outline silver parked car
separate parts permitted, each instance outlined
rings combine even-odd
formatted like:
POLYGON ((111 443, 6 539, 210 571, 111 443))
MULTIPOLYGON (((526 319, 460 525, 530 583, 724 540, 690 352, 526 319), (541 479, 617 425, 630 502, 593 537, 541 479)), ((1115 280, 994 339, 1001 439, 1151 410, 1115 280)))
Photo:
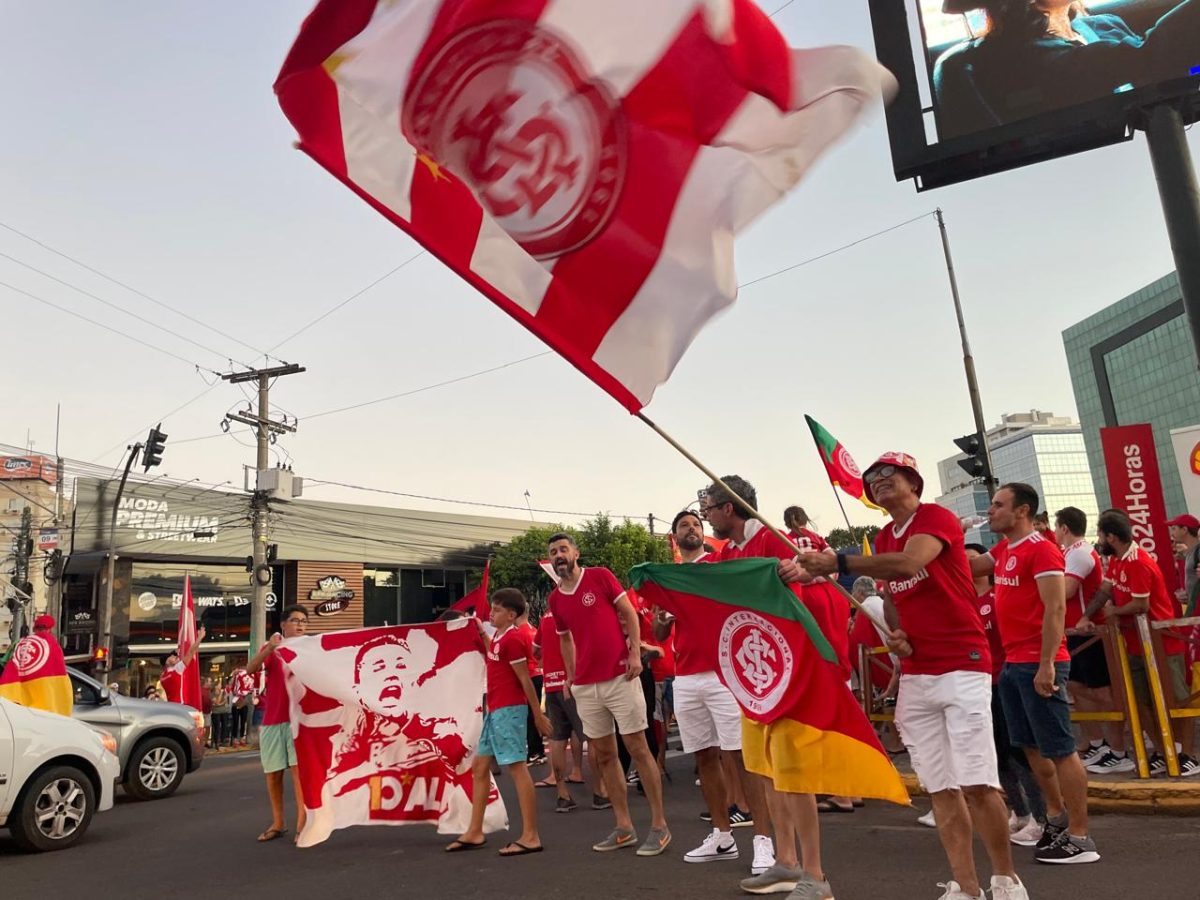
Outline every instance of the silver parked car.
POLYGON ((141 800, 161 799, 175 792, 186 774, 196 770, 202 762, 205 751, 205 732, 202 714, 189 706, 113 694, 108 688, 77 670, 68 668, 74 694, 73 717, 110 733, 116 740, 121 773, 120 780, 127 793, 141 800))

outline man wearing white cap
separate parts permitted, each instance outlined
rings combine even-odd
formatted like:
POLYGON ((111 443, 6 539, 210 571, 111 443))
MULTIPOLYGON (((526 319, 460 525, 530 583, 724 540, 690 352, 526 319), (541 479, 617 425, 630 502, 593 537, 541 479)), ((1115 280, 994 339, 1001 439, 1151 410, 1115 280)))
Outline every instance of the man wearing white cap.
POLYGON ((801 553, 800 562, 811 575, 863 574, 886 583, 885 608, 889 629, 888 647, 902 660, 895 720, 919 779, 931 795, 938 831, 955 879, 946 884, 942 900, 980 900, 985 896, 975 868, 972 845, 972 820, 979 832, 994 868, 991 887, 995 900, 1028 900, 1028 894, 1013 868, 1006 809, 1000 790, 992 728, 990 656, 986 634, 975 604, 975 592, 959 519, 947 509, 919 501, 924 487, 915 459, 906 453, 887 452, 863 473, 866 498, 886 510, 892 519, 878 535, 873 557, 801 553))

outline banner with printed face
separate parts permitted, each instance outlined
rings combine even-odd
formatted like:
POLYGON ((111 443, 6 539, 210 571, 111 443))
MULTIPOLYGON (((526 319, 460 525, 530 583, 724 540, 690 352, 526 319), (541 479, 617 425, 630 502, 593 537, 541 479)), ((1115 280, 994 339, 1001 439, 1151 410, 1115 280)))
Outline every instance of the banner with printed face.
MULTIPOLYGON (((440 833, 459 835, 469 824, 472 790, 472 762, 482 726, 485 679, 484 646, 473 619, 450 622, 345 631, 288 640, 276 651, 287 668, 292 723, 307 818, 298 846, 309 847, 326 840, 334 829, 357 825, 436 824, 440 833)), ((488 832, 507 828, 507 815, 493 782, 483 828, 488 832)))
POLYGON ((1112 506, 1128 513, 1132 523, 1134 541, 1156 561, 1165 578, 1168 591, 1173 595, 1178 585, 1178 581, 1172 545, 1168 531, 1164 497, 1152 426, 1148 424, 1132 425, 1100 429, 1112 506))

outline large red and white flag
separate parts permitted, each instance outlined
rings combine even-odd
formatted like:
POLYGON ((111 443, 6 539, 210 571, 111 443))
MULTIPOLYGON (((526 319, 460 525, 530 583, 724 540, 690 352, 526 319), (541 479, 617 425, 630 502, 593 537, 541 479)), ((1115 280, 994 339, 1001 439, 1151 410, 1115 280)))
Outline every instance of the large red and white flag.
MULTIPOLYGON (((190 583, 190 575, 185 575, 185 579, 177 635, 177 652, 182 659, 197 641, 197 626, 193 596, 190 583)), ((193 656, 181 676, 181 702, 198 710, 202 709, 202 691, 199 654, 193 656)))
POLYGON ((813 163, 894 80, 877 63, 851 47, 792 50, 764 12, 751 0, 321 0, 305 22, 274 86, 283 110, 300 134, 300 147, 514 318, 532 331, 633 412, 647 404, 706 322, 735 299, 733 236, 798 182, 813 163))
MULTIPOLYGON (((345 631, 287 640, 277 651, 286 668, 292 723, 307 820, 298 845, 305 848, 326 840, 334 829, 357 825, 436 824, 440 833, 459 835, 468 827, 472 793, 472 763, 482 727, 482 701, 485 688, 484 648, 473 618, 449 622, 345 631)), ((493 782, 485 817, 485 832, 508 827, 504 804, 493 782)))
POLYGON ((490 558, 485 564, 480 585, 471 591, 449 608, 454 610, 475 616, 483 621, 488 621, 490 610, 490 602, 488 590, 490 574, 490 558))

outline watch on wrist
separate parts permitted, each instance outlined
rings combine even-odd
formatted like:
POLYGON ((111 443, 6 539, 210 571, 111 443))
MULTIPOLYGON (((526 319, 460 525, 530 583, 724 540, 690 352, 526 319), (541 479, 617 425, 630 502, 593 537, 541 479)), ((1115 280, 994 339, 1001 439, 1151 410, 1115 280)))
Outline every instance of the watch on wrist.
POLYGON ((847 554, 840 552, 836 554, 837 562, 837 570, 840 575, 849 575, 847 554))

